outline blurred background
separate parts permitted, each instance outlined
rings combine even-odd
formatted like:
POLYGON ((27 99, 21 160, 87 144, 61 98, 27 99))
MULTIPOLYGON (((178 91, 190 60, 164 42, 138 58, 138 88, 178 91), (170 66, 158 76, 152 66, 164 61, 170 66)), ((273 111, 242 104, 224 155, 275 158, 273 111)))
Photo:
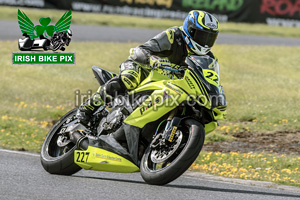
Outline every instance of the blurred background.
POLYGON ((54 0, 1 0, 0 5, 19 6, 34 7, 44 9, 61 9, 66 10, 71 9, 74 11, 93 12, 97 13, 116 14, 161 18, 184 19, 188 11, 195 9, 205 10, 213 14, 222 22, 238 22, 261 23, 272 25, 293 26, 298 27, 300 26, 299 3, 297 0, 287 0, 283 1, 273 0, 229 0, 225 1, 213 0, 109 0, 66 0, 62 1, 54 0))

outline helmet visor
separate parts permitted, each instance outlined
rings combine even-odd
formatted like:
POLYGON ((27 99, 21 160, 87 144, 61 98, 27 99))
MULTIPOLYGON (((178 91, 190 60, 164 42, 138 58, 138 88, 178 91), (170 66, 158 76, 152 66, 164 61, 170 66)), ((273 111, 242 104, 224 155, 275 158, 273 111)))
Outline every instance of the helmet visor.
POLYGON ((204 47, 206 47, 206 44, 208 47, 212 47, 214 44, 216 40, 218 33, 216 32, 212 32, 198 29, 194 29, 191 31, 188 32, 191 34, 193 40, 200 45, 204 47))

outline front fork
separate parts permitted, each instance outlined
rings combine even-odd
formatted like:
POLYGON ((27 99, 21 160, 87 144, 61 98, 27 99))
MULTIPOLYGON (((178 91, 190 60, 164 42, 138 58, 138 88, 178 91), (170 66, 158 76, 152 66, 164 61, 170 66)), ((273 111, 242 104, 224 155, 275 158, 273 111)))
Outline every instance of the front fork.
MULTIPOLYGON (((178 108, 175 108, 175 109, 171 111, 167 119, 167 123, 163 132, 157 135, 155 133, 154 139, 151 145, 152 149, 155 149, 162 145, 164 146, 165 145, 169 143, 172 143, 176 132, 181 121, 181 118, 175 116, 178 110, 178 108)), ((159 127, 158 128, 159 130, 159 127)))
POLYGON ((172 111, 169 116, 167 120, 167 123, 165 129, 163 133, 163 138, 167 141, 171 143, 172 143, 176 132, 179 125, 181 121, 181 118, 179 117, 175 117, 175 116, 177 112, 178 108, 177 108, 173 110, 172 111))

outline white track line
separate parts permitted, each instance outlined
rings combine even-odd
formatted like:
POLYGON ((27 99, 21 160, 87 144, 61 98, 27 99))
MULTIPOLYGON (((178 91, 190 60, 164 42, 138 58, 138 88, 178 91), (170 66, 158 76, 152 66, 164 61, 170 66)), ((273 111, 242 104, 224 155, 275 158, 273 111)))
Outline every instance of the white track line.
POLYGON ((26 152, 20 151, 16 151, 4 149, 0 149, 0 152, 13 153, 18 154, 31 156, 40 157, 40 155, 38 154, 26 152))

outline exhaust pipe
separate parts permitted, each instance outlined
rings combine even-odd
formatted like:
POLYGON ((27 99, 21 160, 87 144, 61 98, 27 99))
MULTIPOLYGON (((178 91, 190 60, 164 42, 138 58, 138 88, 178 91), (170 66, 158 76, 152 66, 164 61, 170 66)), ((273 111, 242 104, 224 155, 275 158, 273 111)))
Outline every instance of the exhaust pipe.
POLYGON ((72 131, 69 133, 70 139, 70 141, 74 143, 79 149, 86 150, 88 149, 89 143, 88 137, 87 137, 83 135, 78 131, 76 130, 77 131, 72 131))

